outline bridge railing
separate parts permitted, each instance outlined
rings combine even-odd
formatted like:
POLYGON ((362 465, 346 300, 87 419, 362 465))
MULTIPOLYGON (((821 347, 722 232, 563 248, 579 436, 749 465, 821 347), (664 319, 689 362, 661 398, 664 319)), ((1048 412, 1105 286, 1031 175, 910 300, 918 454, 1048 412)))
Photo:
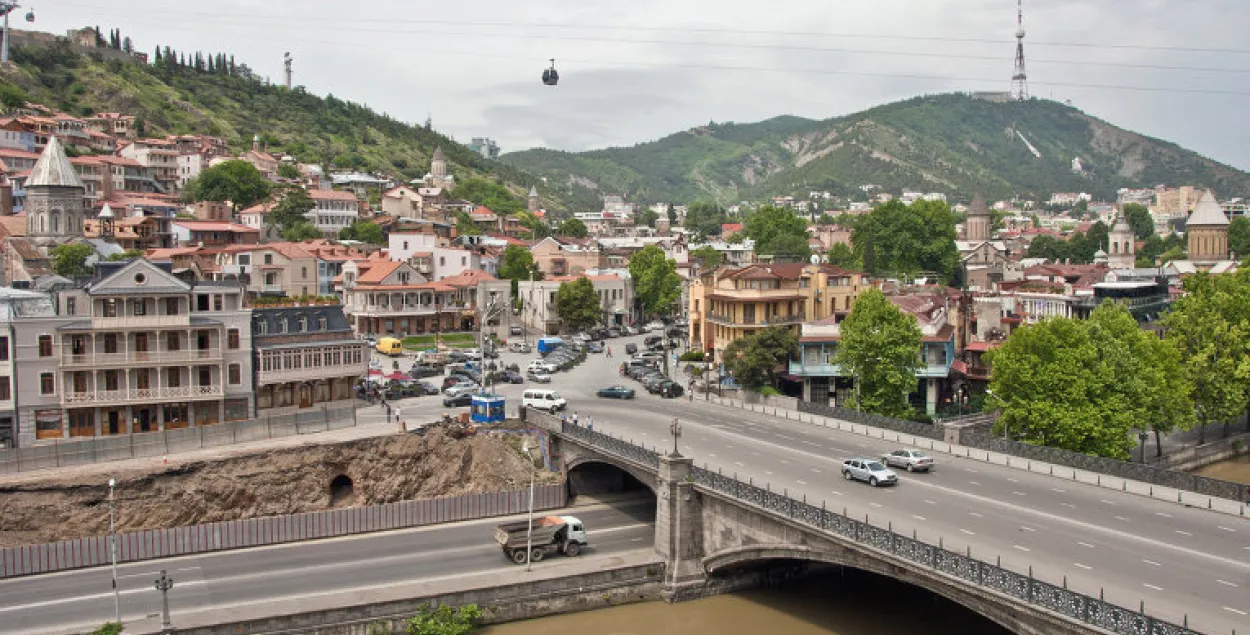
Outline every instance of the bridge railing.
MULTIPOLYGON (((961 580, 1011 597, 1022 602, 1063 615, 1076 621, 1123 635, 1199 635, 1195 631, 1152 616, 1068 589, 1033 577, 1032 570, 1026 575, 892 531, 807 502, 706 469, 693 467, 690 476, 696 487, 728 497, 829 534, 880 550, 961 580)), ((562 433, 597 449, 635 462, 658 466, 659 452, 627 441, 565 422, 562 433)))

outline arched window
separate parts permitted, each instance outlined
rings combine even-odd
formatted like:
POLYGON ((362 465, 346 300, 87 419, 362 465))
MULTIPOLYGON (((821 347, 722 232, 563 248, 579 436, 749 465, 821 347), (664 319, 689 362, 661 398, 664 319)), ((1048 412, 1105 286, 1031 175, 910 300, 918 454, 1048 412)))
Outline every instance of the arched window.
POLYGON ((60 233, 60 212, 55 210, 51 214, 51 231, 54 235, 60 233))

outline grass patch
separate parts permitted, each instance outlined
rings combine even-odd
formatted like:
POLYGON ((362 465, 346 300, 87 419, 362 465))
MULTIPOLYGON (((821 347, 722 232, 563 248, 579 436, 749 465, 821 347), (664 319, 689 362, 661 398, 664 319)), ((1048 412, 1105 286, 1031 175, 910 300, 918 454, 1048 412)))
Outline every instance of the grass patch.
MULTIPOLYGON (((477 338, 475 333, 450 333, 437 335, 437 341, 454 348, 471 348, 477 346, 477 338)), ((421 349, 432 348, 436 346, 436 335, 422 335, 406 337, 402 340, 404 348, 415 349, 421 349)))

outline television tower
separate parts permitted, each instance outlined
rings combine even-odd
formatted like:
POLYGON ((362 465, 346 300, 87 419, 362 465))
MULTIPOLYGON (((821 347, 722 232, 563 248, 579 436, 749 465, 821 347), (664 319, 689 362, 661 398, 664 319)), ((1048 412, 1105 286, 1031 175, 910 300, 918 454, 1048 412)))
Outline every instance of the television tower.
POLYGON ((1018 100, 1025 100, 1029 97, 1028 92, 1023 43, 1025 35, 1023 24, 1022 0, 1018 0, 1018 28, 1016 32, 1017 46, 1015 59, 1011 93, 1018 100))
POLYGON ((289 91, 292 87, 292 65, 293 59, 289 52, 285 52, 283 61, 285 77, 285 86, 289 91))

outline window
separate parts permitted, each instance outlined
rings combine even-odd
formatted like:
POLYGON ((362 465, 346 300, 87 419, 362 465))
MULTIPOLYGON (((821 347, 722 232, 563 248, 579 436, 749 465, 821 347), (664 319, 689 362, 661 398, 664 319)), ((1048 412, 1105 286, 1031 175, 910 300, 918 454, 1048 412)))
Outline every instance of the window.
POLYGON ((52 336, 50 335, 40 335, 38 338, 39 357, 49 357, 53 355, 52 336))
POLYGON ((117 301, 114 299, 105 299, 102 303, 102 307, 103 317, 117 317, 118 311, 117 301))
POLYGON ((149 373, 149 369, 144 368, 136 371, 136 381, 135 386, 137 389, 144 390, 151 388, 151 379, 149 373))
POLYGON ((133 308, 133 316, 146 316, 146 303, 143 299, 139 299, 134 301, 133 308))
POLYGON ((307 279, 308 275, 308 269, 306 266, 302 267, 301 268, 301 279, 307 279))
POLYGON ((227 332, 227 346, 231 349, 238 349, 240 346, 240 333, 238 329, 229 329, 227 332))
POLYGON ((41 395, 50 395, 55 394, 55 384, 54 375, 51 373, 40 373, 40 391, 41 395))
POLYGON ((284 318, 277 322, 278 330, 279 333, 286 333, 288 329, 288 320, 284 318))
POLYGON ((76 298, 66 298, 66 314, 70 316, 76 315, 76 298))
POLYGON ((7 401, 11 399, 11 382, 10 377, 4 376, 6 377, 0 377, 0 401, 7 401))
POLYGON ((228 367, 228 380, 231 385, 237 385, 241 383, 241 366, 238 364, 230 364, 228 367))
POLYGON ((264 255, 264 264, 269 265, 273 264, 273 255, 268 253, 264 255))
POLYGON ((137 333, 135 336, 135 341, 134 348, 136 352, 148 352, 148 333, 137 333))
POLYGON ((212 386, 211 375, 211 371, 209 367, 199 367, 199 386, 212 386))
POLYGON ((319 331, 324 331, 328 330, 328 322, 326 317, 322 316, 318 317, 317 326, 319 331))
POLYGON ((110 370, 105 372, 105 390, 112 391, 119 390, 119 372, 115 370, 110 370))
POLYGON ((179 315, 179 306, 177 298, 165 298, 165 315, 179 315))
POLYGON ((223 311, 223 296, 220 294, 218 294, 213 296, 214 311, 223 311))
POLYGON ((308 318, 305 316, 301 316, 298 321, 299 332, 307 332, 308 328, 308 318))
POLYGON ((268 334, 268 321, 262 320, 257 323, 258 328, 257 332, 262 335, 268 334))
POLYGON ((445 257, 440 256, 439 260, 439 264, 441 268, 442 267, 446 265, 446 261, 445 257))
POLYGON ((408 250, 409 249, 409 245, 408 241, 403 241, 402 245, 402 249, 404 250, 408 250))
POLYGON ((196 311, 209 311, 209 295, 196 295, 196 311))

